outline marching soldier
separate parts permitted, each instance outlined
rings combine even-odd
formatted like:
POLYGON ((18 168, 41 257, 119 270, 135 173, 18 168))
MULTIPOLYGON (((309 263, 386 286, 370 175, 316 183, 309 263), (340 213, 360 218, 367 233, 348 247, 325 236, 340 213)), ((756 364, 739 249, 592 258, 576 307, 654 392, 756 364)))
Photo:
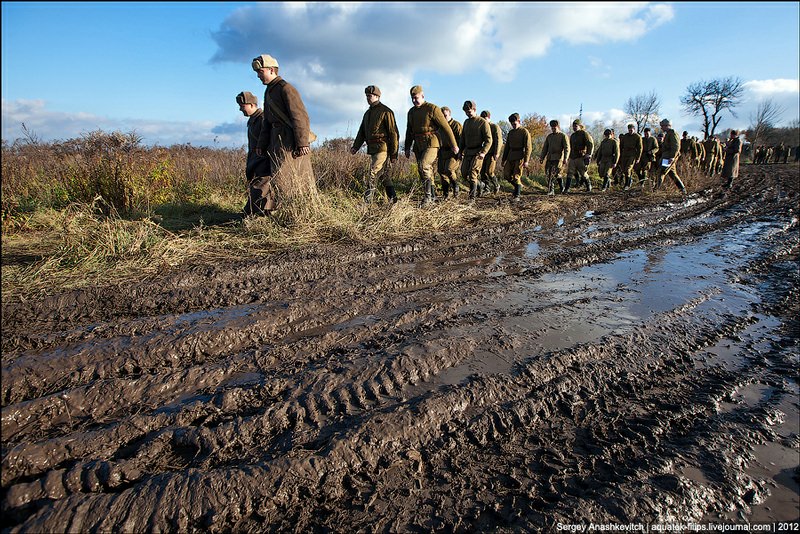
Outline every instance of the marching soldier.
MULTIPOLYGON (((453 198, 457 198, 459 191, 459 185, 457 180, 458 166, 457 158, 452 149, 453 148, 446 143, 446 139, 441 139, 442 145, 439 151, 438 162, 438 172, 441 177, 442 182, 443 196, 446 200, 451 193, 453 198)), ((451 116, 451 111, 449 107, 443 106, 441 110, 451 129, 456 140, 460 140, 463 125, 451 116)))
POLYGON ((678 135, 672 127, 671 123, 668 119, 664 119, 659 123, 664 134, 664 139, 660 146, 660 151, 659 170, 657 182, 654 186, 653 191, 660 189, 665 176, 669 176, 684 195, 688 192, 676 171, 676 164, 681 155, 680 149, 681 145, 678 135))
POLYGON ((597 163, 599 176, 603 179, 602 187, 602 191, 606 191, 610 186, 611 174, 616 166, 620 159, 620 148, 617 140, 612 137, 612 132, 609 128, 604 131, 604 138, 600 143, 594 155, 594 157, 597 163))
POLYGON ((261 196, 261 191, 250 187, 251 182, 258 177, 269 175, 269 162, 266 157, 257 154, 258 139, 263 125, 263 110, 258 107, 258 99, 254 94, 248 91, 243 91, 236 96, 236 101, 242 114, 248 118, 247 127, 248 150, 245 170, 248 187, 248 199, 243 211, 245 215, 251 215, 257 213, 264 214, 259 207, 259 203, 261 196))
POLYGON ((367 147, 367 153, 371 158, 367 187, 363 197, 367 203, 372 201, 377 185, 378 178, 383 183, 389 200, 394 203, 397 199, 394 185, 388 172, 387 158, 391 163, 397 160, 399 149, 399 134, 394 113, 390 108, 380 102, 381 91, 376 85, 370 85, 365 88, 366 99, 369 107, 364 115, 356 137, 351 148, 351 153, 355 154, 366 141, 367 147))
POLYGON ((565 193, 565 189, 564 184, 560 176, 562 165, 566 167, 567 162, 570 154, 570 146, 568 137, 560 129, 558 120, 553 119, 549 123, 551 129, 551 133, 547 135, 540 156, 540 162, 545 162, 545 171, 548 182, 548 195, 554 195, 554 184, 557 179, 560 192, 565 193))
POLYGON ((434 197, 434 174, 433 165, 438 156, 440 145, 440 137, 446 138, 448 145, 452 147, 453 153, 458 154, 459 150, 453 133, 440 108, 433 104, 425 101, 423 90, 421 86, 417 85, 410 89, 413 106, 408 113, 405 140, 405 156, 409 159, 413 147, 420 175, 425 192, 425 204, 432 202, 434 197))
POLYGON ((738 177, 740 155, 742 150, 742 144, 740 139, 736 130, 731 130, 729 139, 725 148, 725 160, 722 172, 722 179, 725 180, 724 188, 730 188, 734 179, 738 177))
POLYGON ((656 154, 658 150, 658 143, 657 139, 651 136, 651 130, 649 127, 644 129, 644 135, 642 139, 643 147, 642 154, 635 170, 639 179, 639 185, 642 185, 648 178, 648 172, 650 172, 653 167, 656 160, 656 154))
POLYGON ((459 145, 462 155, 461 174, 470 184, 469 198, 474 199, 482 194, 483 185, 480 181, 480 175, 484 160, 492 146, 492 138, 491 129, 487 120, 478 116, 475 101, 466 101, 463 105, 463 109, 468 118, 464 122, 459 145))
POLYGON ((571 183, 571 178, 574 174, 576 178, 576 186, 583 184, 586 186, 586 191, 590 192, 592 188, 590 180, 587 173, 587 168, 590 162, 594 146, 594 142, 591 136, 585 129, 580 119, 575 119, 572 124, 573 132, 570 137, 570 153, 564 193, 569 191, 571 183))
POLYGON ((500 186, 495 176, 496 163, 498 159, 502 154, 503 140, 502 132, 498 124, 491 122, 491 113, 487 110, 483 110, 480 115, 483 118, 489 123, 492 134, 492 146, 488 154, 484 159, 481 171, 481 181, 490 193, 496 193, 500 191, 500 186))
POLYGON ((620 135, 619 144, 620 160, 621 172, 625 180, 624 186, 624 190, 629 190, 632 185, 634 165, 639 161, 643 151, 643 143, 642 138, 635 130, 635 125, 631 123, 627 125, 628 133, 620 135))
POLYGON ((527 129, 521 127, 521 121, 518 113, 514 113, 507 118, 512 127, 507 136, 507 139, 502 154, 501 162, 503 166, 503 177, 514 186, 512 201, 519 201, 520 199, 522 185, 521 180, 523 172, 528 166, 532 151, 532 147, 531 136, 527 129))

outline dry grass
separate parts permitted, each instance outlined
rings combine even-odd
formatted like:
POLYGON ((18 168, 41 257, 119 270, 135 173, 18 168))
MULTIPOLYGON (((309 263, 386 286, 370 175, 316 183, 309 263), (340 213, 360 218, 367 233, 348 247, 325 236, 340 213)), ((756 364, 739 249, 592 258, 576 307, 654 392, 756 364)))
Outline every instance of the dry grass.
MULTIPOLYGON (((425 208, 418 207, 419 181, 414 162, 401 157, 390 169, 401 200, 392 206, 383 200, 368 205, 362 201, 363 183, 369 165, 367 156, 328 146, 312 152, 313 177, 296 168, 276 179, 284 192, 280 208, 270 216, 242 218, 238 215, 244 202, 243 151, 202 149, 186 146, 143 149, 133 135, 92 133, 81 139, 47 145, 35 144, 3 146, 3 255, 2 288, 4 302, 37 297, 63 289, 102 283, 140 280, 189 263, 261 256, 278 250, 318 243, 370 243, 403 240, 476 224, 502 224, 523 216, 530 220, 550 220, 578 206, 579 196, 546 197, 541 175, 524 179, 524 192, 541 194, 520 210, 502 202, 486 208, 460 200, 440 202, 425 208)), ((705 177, 685 176, 688 188, 699 189, 705 177)))

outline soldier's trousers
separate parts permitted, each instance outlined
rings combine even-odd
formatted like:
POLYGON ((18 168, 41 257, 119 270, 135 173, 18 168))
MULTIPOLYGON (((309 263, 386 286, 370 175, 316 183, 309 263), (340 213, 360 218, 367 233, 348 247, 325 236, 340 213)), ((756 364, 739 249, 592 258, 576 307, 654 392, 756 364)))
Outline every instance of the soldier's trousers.
POLYGON ((507 161, 503 169, 503 178, 513 185, 521 185, 521 180, 523 172, 523 160, 517 160, 515 161, 507 161))
POLYGON ((567 188, 569 188, 569 181, 573 175, 578 178, 576 185, 580 186, 583 179, 588 180, 587 167, 582 156, 581 157, 571 158, 569 160, 567 172, 567 188))
POLYGON ((676 161, 673 161, 668 167, 660 166, 659 171, 657 182, 655 185, 654 190, 660 188, 662 184, 665 177, 671 178, 675 184, 681 191, 685 191, 685 187, 676 170, 676 161))
POLYGON ((602 183, 602 188, 605 189, 609 187, 611 178, 611 173, 614 167, 614 162, 611 160, 600 160, 597 164, 599 177, 603 180, 602 183))
POLYGON ((563 184, 560 180, 560 173, 562 165, 560 158, 559 160, 546 160, 545 165, 545 174, 547 178, 548 187, 548 191, 553 191, 555 186, 555 182, 559 182, 559 187, 563 190, 563 184))
POLYGON ((423 185, 433 184, 434 174, 434 164, 437 158, 439 149, 438 147, 430 147, 419 151, 415 151, 415 153, 418 169, 423 185))
POLYGON ((469 156, 465 155, 462 160, 461 167, 461 173, 463 178, 471 184, 479 184, 481 171, 484 158, 480 158, 476 155, 471 155, 469 156))
POLYGON ((438 173, 442 178, 443 184, 447 184, 454 188, 457 184, 458 161, 451 151, 440 151, 438 159, 438 173))
POLYGON ((371 155, 371 161, 367 183, 367 193, 374 192, 379 182, 383 184, 386 187, 392 187, 393 183, 388 172, 388 167, 386 163, 388 159, 388 152, 379 152, 371 155))
POLYGON ((490 188, 490 192, 494 189, 498 189, 499 185, 495 177, 496 163, 496 159, 488 155, 483 159, 480 176, 481 180, 490 188))
MULTIPOLYGON (((634 156, 622 155, 619 160, 619 164, 621 175, 628 181, 632 178, 634 165, 636 164, 638 158, 634 156)), ((628 185, 627 183, 624 185, 628 185)))
POLYGON ((653 162, 647 157, 642 157, 636 165, 634 169, 637 175, 640 182, 643 182, 648 179, 648 173, 652 170, 653 162))
POLYGON ((714 174, 716 165, 716 157, 712 155, 705 158, 703 162, 702 171, 710 176, 714 174))

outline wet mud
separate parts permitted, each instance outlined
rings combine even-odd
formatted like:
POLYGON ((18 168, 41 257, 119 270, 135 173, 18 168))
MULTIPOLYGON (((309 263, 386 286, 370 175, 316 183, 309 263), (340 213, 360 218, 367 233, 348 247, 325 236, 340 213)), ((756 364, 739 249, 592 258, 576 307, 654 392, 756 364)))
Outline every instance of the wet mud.
POLYGON ((197 267, 132 286, 88 288, 33 302, 4 304, 2 318, 2 528, 4 532, 108 531, 145 532, 377 531, 382 532, 555 530, 558 524, 772 521, 797 520, 800 441, 798 406, 799 289, 798 166, 747 166, 731 192, 712 187, 684 198, 622 193, 584 195, 551 218, 532 216, 540 195, 526 196, 519 209, 532 215, 506 225, 462 228, 413 241, 371 246, 318 246, 249 261, 197 267))

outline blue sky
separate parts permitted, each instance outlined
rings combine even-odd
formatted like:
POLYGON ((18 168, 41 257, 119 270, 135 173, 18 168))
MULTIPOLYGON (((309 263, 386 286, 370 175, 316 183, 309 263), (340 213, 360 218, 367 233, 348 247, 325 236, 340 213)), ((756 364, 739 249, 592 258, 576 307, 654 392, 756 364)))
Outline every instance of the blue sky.
POLYGON ((2 2, 2 139, 11 142, 23 136, 22 124, 44 141, 69 139, 93 130, 137 132, 146 144, 240 147, 246 143, 245 124, 233 97, 245 89, 262 99, 264 89, 249 66, 252 58, 266 52, 279 59, 282 76, 298 88, 310 113, 312 129, 322 138, 354 136, 366 106, 363 87, 376 84, 383 92, 382 101, 394 110, 403 136, 411 85, 422 84, 428 101, 453 108, 455 117, 463 121, 462 102, 471 99, 498 121, 514 112, 538 114, 568 122, 582 110, 585 122, 624 122, 623 104, 630 97, 655 91, 661 99, 661 116, 671 119, 675 128, 701 136, 701 121, 682 112, 679 100, 692 82, 731 76, 740 77, 746 89, 736 117, 726 113, 718 128, 746 128, 759 103, 769 98, 784 110, 777 125, 787 125, 800 117, 800 2, 565 3, 359 2, 334 3, 110 2, 2 2))

